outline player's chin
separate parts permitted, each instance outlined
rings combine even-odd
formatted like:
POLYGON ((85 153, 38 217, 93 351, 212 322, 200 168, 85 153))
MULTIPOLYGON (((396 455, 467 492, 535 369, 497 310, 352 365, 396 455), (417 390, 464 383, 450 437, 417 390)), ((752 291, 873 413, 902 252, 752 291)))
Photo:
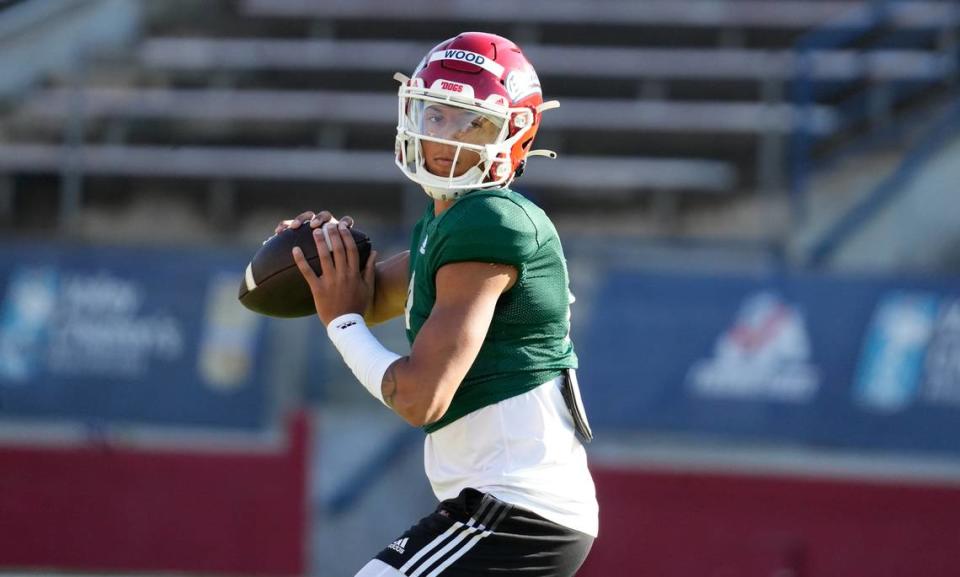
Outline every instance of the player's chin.
POLYGON ((446 178, 450 176, 450 170, 449 165, 445 170, 440 167, 436 165, 427 164, 426 167, 428 172, 433 175, 439 177, 446 178))

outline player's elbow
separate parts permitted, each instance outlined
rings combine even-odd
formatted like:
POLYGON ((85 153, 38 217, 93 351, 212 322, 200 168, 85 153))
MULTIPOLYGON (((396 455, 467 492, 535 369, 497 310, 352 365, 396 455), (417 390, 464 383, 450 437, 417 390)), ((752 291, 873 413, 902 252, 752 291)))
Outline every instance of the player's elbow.
POLYGON ((439 403, 429 407, 427 409, 422 415, 422 423, 418 426, 424 426, 432 424, 440 420, 444 415, 449 407, 449 402, 444 403, 439 403))
POLYGON ((417 406, 411 403, 405 402, 401 397, 394 400, 392 407, 395 412, 409 424, 414 427, 421 427, 425 424, 423 421, 422 412, 418 410, 417 406))
POLYGON ((441 419, 449 407, 451 400, 438 397, 437 395, 409 397, 405 398, 401 395, 395 401, 393 408, 400 416, 412 426, 417 427, 424 427, 441 419))
POLYGON ((421 428, 431 423, 431 421, 428 421, 426 415, 422 413, 407 411, 405 412, 397 411, 400 416, 412 427, 421 428))

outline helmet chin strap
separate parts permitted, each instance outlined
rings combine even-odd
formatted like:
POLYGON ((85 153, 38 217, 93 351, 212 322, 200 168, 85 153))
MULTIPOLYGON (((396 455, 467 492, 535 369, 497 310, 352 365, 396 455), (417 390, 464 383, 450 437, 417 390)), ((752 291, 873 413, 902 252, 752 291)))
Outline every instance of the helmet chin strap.
POLYGON ((451 200, 457 198, 463 191, 453 191, 443 188, 439 188, 422 184, 421 186, 426 194, 430 197, 437 200, 451 200))
MULTIPOLYGON (((450 188, 446 186, 442 186, 438 181, 436 185, 426 183, 421 180, 419 182, 427 195, 437 200, 454 200, 475 189, 476 188, 450 188)), ((474 166, 455 179, 478 179, 481 173, 478 167, 474 166)), ((432 180, 449 182, 449 178, 440 177, 431 173, 428 173, 432 180)))

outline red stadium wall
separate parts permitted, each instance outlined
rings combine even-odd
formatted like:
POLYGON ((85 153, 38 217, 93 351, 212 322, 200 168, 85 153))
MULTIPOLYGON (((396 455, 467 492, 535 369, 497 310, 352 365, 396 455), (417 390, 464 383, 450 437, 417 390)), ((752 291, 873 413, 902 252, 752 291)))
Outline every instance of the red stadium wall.
POLYGON ((601 511, 601 534, 579 577, 902 577, 906 576, 955 577, 960 568, 960 487, 883 483, 829 479, 803 479, 757 475, 666 472, 594 466, 601 511))
POLYGON ((0 567, 37 568, 107 571, 176 571, 241 575, 301 575, 305 568, 307 421, 302 415, 292 421, 284 448, 271 452, 181 452, 103 447, 61 448, 32 448, 0 446, 0 567))

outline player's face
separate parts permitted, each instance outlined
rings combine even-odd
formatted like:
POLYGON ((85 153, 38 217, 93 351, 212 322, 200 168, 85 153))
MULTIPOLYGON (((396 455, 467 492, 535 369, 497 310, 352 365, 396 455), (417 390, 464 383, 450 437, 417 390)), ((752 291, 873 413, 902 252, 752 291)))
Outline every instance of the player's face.
MULTIPOLYGON (((426 169, 433 174, 444 177, 451 176, 451 170, 456 152, 456 146, 428 141, 421 141, 426 169)), ((453 170, 452 177, 460 177, 471 168, 479 163, 480 157, 478 153, 468 150, 462 150, 456 160, 456 166, 453 170)))
MULTIPOLYGON (((494 143, 500 132, 500 127, 491 119, 477 112, 441 104, 432 103, 425 106, 420 119, 419 132, 427 136, 474 145, 484 145, 494 143)), ((476 151, 462 148, 457 156, 457 147, 451 144, 443 144, 422 139, 421 143, 426 167, 430 172, 439 176, 450 176, 452 171, 454 177, 460 176, 480 162, 480 156, 476 151)))

